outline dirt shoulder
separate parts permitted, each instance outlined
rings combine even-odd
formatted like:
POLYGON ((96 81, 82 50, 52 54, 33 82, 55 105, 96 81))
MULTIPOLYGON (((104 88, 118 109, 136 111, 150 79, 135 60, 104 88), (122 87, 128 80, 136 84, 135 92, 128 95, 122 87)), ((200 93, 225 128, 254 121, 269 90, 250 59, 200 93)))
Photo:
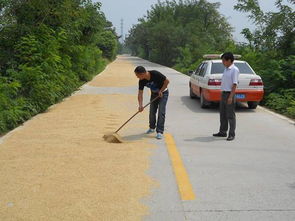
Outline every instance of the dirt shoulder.
MULTIPOLYGON (((102 138, 103 134, 113 131, 136 110, 136 95, 128 94, 77 94, 54 106, 46 113, 38 115, 21 127, 5 137, 0 146, 0 220, 127 220, 139 220, 148 213, 148 209, 141 201, 150 194, 155 182, 146 173, 149 167, 149 159, 152 146, 145 138, 126 142, 122 144, 112 144, 104 142, 102 138)), ((116 61, 110 64, 103 73, 94 78, 89 84, 93 87, 123 87, 132 86, 136 87, 137 81, 133 74, 134 66, 123 57, 119 57, 116 61)), ((125 130, 144 131, 148 113, 144 113, 125 130)))

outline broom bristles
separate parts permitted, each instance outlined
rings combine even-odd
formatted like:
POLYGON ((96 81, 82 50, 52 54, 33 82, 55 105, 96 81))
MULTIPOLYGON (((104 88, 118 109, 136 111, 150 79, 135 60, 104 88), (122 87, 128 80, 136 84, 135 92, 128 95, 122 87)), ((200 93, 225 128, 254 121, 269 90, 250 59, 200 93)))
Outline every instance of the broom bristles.
POLYGON ((119 135, 115 133, 111 134, 107 134, 103 136, 104 140, 110 143, 123 143, 123 141, 119 135))

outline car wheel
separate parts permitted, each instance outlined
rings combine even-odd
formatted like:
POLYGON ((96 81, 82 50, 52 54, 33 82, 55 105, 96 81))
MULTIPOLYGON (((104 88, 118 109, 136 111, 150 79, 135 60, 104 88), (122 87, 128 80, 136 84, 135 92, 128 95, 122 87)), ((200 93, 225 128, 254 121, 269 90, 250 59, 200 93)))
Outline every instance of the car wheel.
POLYGON ((191 86, 189 87, 190 89, 190 93, 189 91, 190 97, 191 99, 195 99, 196 97, 196 96, 193 92, 191 86))
POLYGON ((210 104, 205 98, 202 91, 201 90, 200 99, 201 108, 208 108, 210 104))
POLYGON ((258 105, 258 102, 250 101, 246 103, 248 103, 248 108, 251 109, 256 109, 258 105))

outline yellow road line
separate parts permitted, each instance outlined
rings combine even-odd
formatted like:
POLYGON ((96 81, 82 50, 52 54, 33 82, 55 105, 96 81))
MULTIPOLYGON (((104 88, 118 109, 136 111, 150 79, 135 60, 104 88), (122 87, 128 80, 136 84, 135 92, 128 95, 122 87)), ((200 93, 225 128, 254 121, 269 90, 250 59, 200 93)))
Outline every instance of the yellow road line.
POLYGON ((173 167, 177 182, 179 191, 181 196, 182 201, 183 200, 195 200, 195 195, 187 173, 182 161, 181 157, 178 151, 175 143, 173 138, 171 134, 165 134, 165 139, 167 147, 170 157, 173 167))

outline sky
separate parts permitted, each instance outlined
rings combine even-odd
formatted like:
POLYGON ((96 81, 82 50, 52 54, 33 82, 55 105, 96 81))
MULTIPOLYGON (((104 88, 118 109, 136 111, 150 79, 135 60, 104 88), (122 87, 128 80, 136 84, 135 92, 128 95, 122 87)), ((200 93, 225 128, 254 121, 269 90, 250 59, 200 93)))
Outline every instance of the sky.
MULTIPOLYGON (((129 29, 134 25, 138 23, 138 19, 146 15, 148 10, 150 10, 152 5, 156 4, 159 0, 94 0, 94 3, 98 1, 102 3, 102 7, 101 9, 104 13, 107 19, 112 22, 113 25, 116 29, 116 31, 120 36, 121 32, 121 19, 123 19, 123 30, 124 36, 128 33, 129 29)), ((220 2, 221 4, 219 9, 220 13, 226 17, 228 21, 234 28, 233 36, 235 41, 240 42, 246 42, 245 38, 240 33, 244 28, 248 28, 253 31, 255 28, 251 21, 247 18, 247 14, 236 11, 233 8, 237 1, 238 0, 206 0, 212 2, 220 2)), ((259 0, 259 3, 263 11, 277 11, 277 10, 274 4, 276 0, 259 0)), ((286 0, 283 2, 286 3, 286 0)))

